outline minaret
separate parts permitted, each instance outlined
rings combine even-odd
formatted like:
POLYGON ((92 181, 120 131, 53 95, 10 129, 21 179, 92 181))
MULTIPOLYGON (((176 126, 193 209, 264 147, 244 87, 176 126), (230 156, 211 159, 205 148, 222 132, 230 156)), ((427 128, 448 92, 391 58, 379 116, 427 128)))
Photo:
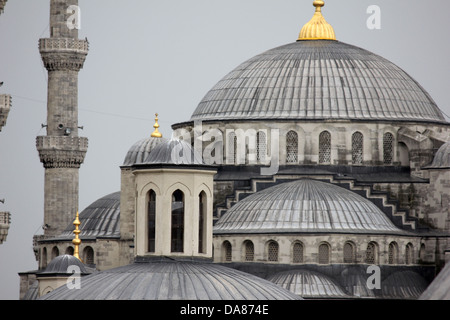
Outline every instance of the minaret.
POLYGON ((48 71, 48 91, 46 136, 38 136, 36 142, 39 155, 45 169, 44 222, 45 236, 53 236, 63 231, 71 222, 73 212, 78 212, 79 169, 84 160, 88 145, 88 138, 78 137, 78 73, 82 67, 88 53, 88 40, 78 40, 78 31, 77 26, 73 24, 73 19, 79 0, 50 0, 50 38, 40 39, 39 47, 44 65, 48 71))

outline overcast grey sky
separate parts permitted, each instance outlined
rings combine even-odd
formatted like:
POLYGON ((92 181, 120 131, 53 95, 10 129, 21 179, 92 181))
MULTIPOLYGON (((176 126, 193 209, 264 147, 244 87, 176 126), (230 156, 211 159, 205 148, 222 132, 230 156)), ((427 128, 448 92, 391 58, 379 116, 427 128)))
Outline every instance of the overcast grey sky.
MULTIPOLYGON (((240 63, 268 49, 295 41, 302 26, 311 18, 314 11, 311 0, 178 0, 166 1, 136 0, 125 1, 109 0, 80 0, 81 14, 80 38, 87 37, 90 43, 90 51, 83 70, 79 73, 79 125, 85 128, 78 134, 89 138, 89 148, 85 161, 80 170, 80 211, 100 197, 120 190, 120 166, 129 148, 135 142, 152 134, 155 112, 159 113, 160 132, 170 137, 172 124, 188 120, 198 103, 213 85, 240 63)), ((44 186, 44 170, 35 147, 36 136, 47 134, 41 125, 46 123, 47 73, 42 63, 38 49, 38 40, 49 36, 49 0, 9 0, 0 19, 0 80, 5 82, 0 92, 13 95, 13 106, 5 126, 0 134, 0 199, 6 198, 5 204, 0 204, 0 211, 11 211, 12 223, 7 240, 0 248, 0 299, 19 299, 19 272, 34 270, 38 267, 32 250, 32 235, 42 234, 44 186)), ((419 0, 327 0, 323 13, 328 22, 333 25, 338 40, 361 47, 378 54, 397 64, 419 82, 431 95, 442 110, 450 116, 449 63, 450 0, 427 1, 419 0), (371 4, 381 7, 381 30, 369 30, 365 24, 370 15, 366 11, 371 4)))

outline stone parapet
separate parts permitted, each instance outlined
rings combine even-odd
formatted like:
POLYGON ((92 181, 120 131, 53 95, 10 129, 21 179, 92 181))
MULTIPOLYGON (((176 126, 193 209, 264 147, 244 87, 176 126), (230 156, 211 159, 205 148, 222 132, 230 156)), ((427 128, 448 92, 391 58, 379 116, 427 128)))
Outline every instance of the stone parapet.
POLYGON ((88 139, 84 137, 56 136, 38 136, 36 140, 36 146, 39 153, 40 159, 45 168, 80 168, 80 166, 83 162, 88 148, 88 139))
POLYGON ((0 244, 1 244, 6 240, 11 222, 10 212, 0 212, 0 244))
POLYGON ((1 94, 3 95, 0 95, 0 130, 1 132, 2 128, 6 123, 6 122, 11 106, 12 99, 10 95, 5 94, 1 94))
POLYGON ((47 70, 50 71, 65 70, 78 71, 83 68, 84 63, 89 50, 89 44, 87 40, 82 40, 66 38, 45 38, 39 40, 39 48, 43 62, 47 70))

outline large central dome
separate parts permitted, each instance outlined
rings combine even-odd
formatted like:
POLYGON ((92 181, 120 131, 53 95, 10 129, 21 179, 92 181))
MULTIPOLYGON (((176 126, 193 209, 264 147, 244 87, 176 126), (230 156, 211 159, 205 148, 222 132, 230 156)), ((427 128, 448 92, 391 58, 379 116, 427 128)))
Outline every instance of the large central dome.
POLYGON ((268 120, 272 119, 307 120, 342 119, 347 120, 372 120, 438 122, 445 122, 443 115, 428 93, 413 79, 395 64, 369 51, 337 41, 329 40, 313 40, 309 41, 299 41, 269 50, 246 61, 233 70, 221 80, 208 92, 192 115, 191 120, 268 120))

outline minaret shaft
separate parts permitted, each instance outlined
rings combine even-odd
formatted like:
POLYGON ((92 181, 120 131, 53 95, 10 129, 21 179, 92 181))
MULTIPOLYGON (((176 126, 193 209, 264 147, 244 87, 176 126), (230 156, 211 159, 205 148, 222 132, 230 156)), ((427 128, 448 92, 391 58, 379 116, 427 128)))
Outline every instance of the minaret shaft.
POLYGON ((73 216, 78 211, 79 189, 79 169, 84 160, 88 144, 88 138, 78 137, 78 73, 82 68, 88 52, 88 40, 78 40, 78 31, 71 22, 76 12, 77 0, 50 0, 50 38, 39 39, 39 48, 44 65, 48 71, 47 124, 47 135, 37 137, 36 143, 40 158, 45 168, 44 211, 45 236, 53 236, 59 234, 72 222, 73 216))

